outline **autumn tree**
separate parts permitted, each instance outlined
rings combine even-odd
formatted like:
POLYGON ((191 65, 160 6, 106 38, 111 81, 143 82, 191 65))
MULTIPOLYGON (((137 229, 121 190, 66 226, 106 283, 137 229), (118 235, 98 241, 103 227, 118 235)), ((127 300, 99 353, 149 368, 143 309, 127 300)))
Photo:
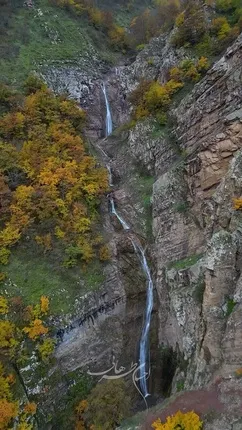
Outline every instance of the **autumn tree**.
POLYGON ((183 83, 180 81, 176 81, 173 79, 171 79, 164 84, 161 84, 156 81, 150 81, 152 82, 142 80, 138 86, 131 95, 130 98, 131 103, 134 105, 133 116, 134 119, 137 120, 141 119, 150 115, 155 115, 160 122, 166 122, 166 113, 171 103, 173 94, 183 87, 183 83))
POLYGON ((185 0, 184 5, 184 10, 177 16, 176 23, 176 32, 173 38, 173 42, 175 46, 182 46, 186 44, 191 45, 198 43, 206 31, 206 23, 204 11, 203 7, 199 1, 193 0, 185 0))
POLYGON ((87 428, 85 424, 84 414, 86 411, 88 406, 88 402, 85 400, 83 400, 79 402, 75 409, 75 430, 86 430, 87 428))
POLYGON ((160 419, 156 420, 152 425, 153 430, 171 430, 175 429, 192 430, 202 430, 203 424, 199 417, 195 412, 191 411, 192 412, 183 413, 179 410, 177 413, 172 416, 168 416, 165 423, 162 423, 160 419))
POLYGON ((75 260, 86 263, 99 254, 99 248, 103 244, 97 244, 94 229, 99 199, 108 188, 106 169, 97 166, 95 159, 87 153, 84 141, 81 135, 85 122, 86 117, 84 111, 78 107, 76 103, 62 96, 56 97, 37 77, 30 77, 25 84, 26 95, 22 107, 4 114, 0 119, 0 153, 1 157, 0 166, 0 202, 3 209, 0 219, 1 223, 0 238, 0 257, 2 264, 7 264, 11 249, 27 232, 30 227, 35 226, 36 230, 35 239, 44 252, 50 252, 58 240, 66 250, 67 260, 70 247, 74 247, 77 251, 75 260), (50 225, 51 229, 43 232, 45 225, 50 225), (40 228, 41 234, 37 233, 40 228))
POLYGON ((84 419, 88 426, 94 425, 94 428, 105 430, 111 430, 116 428, 124 418, 128 415, 130 410, 131 400, 127 392, 127 388, 124 380, 118 379, 113 381, 97 384, 87 398, 87 402, 85 405, 85 410, 84 419))
POLYGON ((21 298, 16 298, 8 299, 4 296, 0 296, 0 357, 2 364, 0 367, 0 383, 2 379, 0 392, 1 396, 0 405, 0 422, 4 430, 12 420, 17 417, 17 421, 19 425, 17 429, 28 430, 32 429, 32 425, 27 418, 36 414, 36 405, 30 401, 28 390, 20 370, 28 361, 34 350, 41 360, 47 363, 53 352, 55 342, 49 335, 49 329, 46 325, 45 319, 49 311, 49 301, 48 297, 42 296, 39 303, 34 306, 25 306, 21 298), (23 390, 25 400, 24 405, 13 399, 13 394, 11 390, 11 385, 16 379, 23 390), (5 376, 6 369, 12 369, 11 378, 5 376), (24 427, 24 422, 27 426, 27 421, 29 426, 24 427))
POLYGON ((151 38, 160 34, 165 31, 171 29, 180 10, 181 5, 179 0, 155 0, 155 9, 147 9, 137 16, 131 21, 128 37, 129 45, 133 48, 141 46, 144 44, 148 43, 151 38))
POLYGON ((36 413, 37 407, 34 402, 21 402, 21 406, 19 401, 14 398, 12 387, 15 385, 16 381, 15 376, 11 373, 7 374, 5 369, 2 363, 0 361, 0 426, 1 430, 13 428, 13 422, 14 426, 17 430, 32 430, 34 417, 36 413))

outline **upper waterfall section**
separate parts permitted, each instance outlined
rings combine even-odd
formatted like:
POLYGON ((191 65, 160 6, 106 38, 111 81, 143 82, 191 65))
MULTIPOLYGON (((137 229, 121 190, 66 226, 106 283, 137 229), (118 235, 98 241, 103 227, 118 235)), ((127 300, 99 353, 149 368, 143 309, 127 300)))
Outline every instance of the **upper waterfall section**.
POLYGON ((104 95, 106 107, 106 137, 108 137, 111 133, 112 135, 113 127, 111 114, 110 107, 107 95, 106 87, 104 81, 102 85, 102 90, 104 95))

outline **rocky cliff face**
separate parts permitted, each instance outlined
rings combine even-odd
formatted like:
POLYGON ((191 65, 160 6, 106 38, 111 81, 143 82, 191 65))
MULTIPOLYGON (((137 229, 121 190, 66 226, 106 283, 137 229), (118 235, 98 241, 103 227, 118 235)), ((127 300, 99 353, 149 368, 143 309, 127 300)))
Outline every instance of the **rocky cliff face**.
MULTIPOLYGON (((178 366, 172 388, 176 391, 180 382, 185 389, 197 389, 213 386, 220 378, 224 381, 221 396, 230 391, 230 411, 225 411, 222 419, 213 418, 206 425, 205 429, 233 429, 238 427, 239 405, 236 401, 236 390, 232 389, 235 372, 242 364, 241 329, 242 294, 241 289, 241 212, 233 209, 233 198, 241 196, 242 153, 242 37, 240 36, 219 61, 215 63, 206 75, 171 113, 175 126, 172 133, 173 141, 164 133, 158 131, 150 120, 137 125, 126 138, 126 148, 122 151, 111 139, 106 147, 113 158, 113 167, 121 180, 124 192, 120 204, 124 211, 128 200, 136 201, 130 178, 135 176, 129 166, 138 164, 154 178, 152 201, 153 205, 153 234, 155 245, 151 247, 158 297, 159 331, 159 344, 165 346, 170 346, 183 357, 183 366, 178 366), (227 418, 234 415, 234 423, 227 418)), ((149 75, 143 52, 137 59, 130 71, 121 71, 127 92, 135 86, 136 78, 149 75)), ((183 52, 167 54, 167 47, 162 39, 153 43, 161 43, 161 50, 153 75, 161 79, 175 58, 182 58, 183 52)), ((135 216, 130 212, 134 228, 140 228, 135 216)), ((237 386, 237 395, 241 390, 241 384, 238 380, 233 384, 237 386)), ((152 52, 152 43, 147 50, 152 52)))
POLYGON ((240 223, 240 215, 233 208, 233 198, 241 195, 241 162, 242 128, 241 116, 242 96, 241 86, 242 78, 242 39, 241 37, 212 68, 207 75, 181 103, 173 113, 176 121, 176 134, 178 142, 185 154, 184 160, 179 168, 173 169, 158 178, 154 186, 154 218, 153 229, 156 242, 158 273, 157 286, 161 298, 165 291, 169 304, 166 308, 167 320, 161 325, 160 334, 161 341, 177 343, 189 364, 186 380, 186 387, 200 386, 212 380, 217 374, 228 375, 241 365, 241 351, 237 340, 241 333, 241 327, 236 322, 241 309, 241 303, 238 299, 239 291, 241 242, 240 223), (182 180, 186 189, 186 212, 181 214, 177 209, 182 180), (189 257, 193 263, 193 256, 202 254, 202 258, 194 265, 182 260, 180 264, 173 262, 189 257), (230 314, 229 304, 232 301, 235 306, 230 314), (198 304, 195 298, 201 288, 198 304))
MULTIPOLYGON (((80 104, 87 107, 91 118, 87 134, 96 140, 96 148, 103 163, 108 163, 112 171, 114 186, 112 194, 119 212, 131 226, 131 234, 135 234, 145 246, 150 261, 157 294, 153 322, 151 347, 153 362, 157 357, 157 335, 161 349, 171 347, 178 358, 176 371, 172 383, 172 391, 177 392, 179 383, 185 389, 199 390, 205 388, 213 390, 218 381, 223 381, 219 387, 221 399, 230 393, 231 410, 221 410, 221 419, 215 415, 205 425, 206 430, 220 429, 225 430, 237 429, 240 404, 236 400, 236 393, 241 392, 241 380, 234 381, 235 371, 242 367, 242 324, 241 320, 242 302, 242 278, 241 271, 242 245, 241 212, 233 210, 233 198, 242 195, 242 35, 210 70, 207 74, 182 101, 171 109, 173 130, 158 129, 151 119, 138 124, 130 131, 119 131, 108 139, 100 140, 104 133, 105 108, 101 87, 103 77, 99 76, 88 91, 86 96, 81 95, 80 104), (234 420, 228 420, 228 413, 232 414, 234 420)), ((120 302, 98 319, 82 333, 81 329, 75 328, 58 350, 57 356, 68 369, 85 364, 99 365, 108 363, 113 353, 121 357, 125 349, 124 361, 137 358, 137 345, 142 324, 146 284, 127 235, 114 217, 108 215, 106 207, 104 214, 106 232, 110 235, 110 244, 113 251, 113 261, 107 268, 107 281, 98 297, 98 306, 104 302, 112 303, 120 297, 120 302)), ((130 107, 126 97, 141 77, 156 78, 161 82, 165 80, 170 67, 186 56, 184 50, 173 50, 167 38, 161 37, 152 41, 130 66, 120 66, 105 78, 115 127, 128 120, 130 107)), ((93 308, 91 295, 85 313, 93 308)), ((161 385, 152 383, 158 390, 161 385)))
POLYGON ((115 217, 110 217, 107 202, 103 202, 104 228, 106 235, 110 238, 109 247, 112 253, 112 259, 105 267, 105 281, 97 292, 91 292, 80 298, 79 313, 68 327, 62 329, 58 331, 59 343, 56 353, 57 360, 64 372, 72 371, 82 367, 93 371, 101 371, 109 367, 114 355, 120 361, 120 365, 129 364, 137 359, 138 343, 142 328, 142 321, 146 297, 146 281, 140 266, 139 260, 128 237, 115 217))

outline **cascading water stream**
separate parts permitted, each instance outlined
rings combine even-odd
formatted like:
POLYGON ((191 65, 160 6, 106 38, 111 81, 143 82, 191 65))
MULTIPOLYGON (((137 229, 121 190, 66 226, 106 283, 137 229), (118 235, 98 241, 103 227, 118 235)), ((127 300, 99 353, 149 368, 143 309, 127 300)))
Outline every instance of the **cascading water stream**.
MULTIPOLYGON (((149 394, 147 388, 147 375, 148 377, 151 369, 147 369, 148 356, 149 336, 149 332, 151 320, 151 316, 153 307, 153 283, 144 250, 143 249, 138 241, 131 238, 131 241, 135 251, 140 261, 148 283, 147 293, 146 306, 144 322, 140 341, 139 354, 140 375, 139 376, 140 384, 140 388, 142 393, 145 399, 149 394)), ((106 134, 107 136, 112 133, 112 122, 109 104, 106 92, 105 84, 103 84, 102 88, 105 98, 107 112, 106 121, 106 134)), ((111 213, 114 214, 121 224, 124 230, 130 230, 130 227, 127 223, 118 213, 116 209, 114 199, 110 195, 109 199, 111 207, 111 213)), ((111 188, 113 185, 112 170, 109 164, 106 165, 109 175, 109 184, 111 188)), ((105 153, 106 157, 108 155, 105 153)))
POLYGON ((148 284, 147 292, 146 307, 145 318, 140 341, 139 356, 141 368, 140 369, 140 384, 141 390, 145 398, 149 395, 147 388, 147 376, 150 372, 150 368, 147 373, 148 352, 149 332, 151 320, 151 316, 153 307, 153 282, 151 276, 150 271, 144 251, 142 247, 131 239, 134 248, 137 255, 138 255, 141 262, 142 268, 146 276, 148 284))
POLYGON ((107 137, 112 133, 113 129, 112 119, 111 114, 109 103, 107 95, 105 83, 103 82, 102 86, 102 90, 105 98, 106 110, 106 137, 107 137))
POLYGON ((115 215, 123 227, 124 230, 130 230, 130 227, 129 226, 123 218, 117 213, 114 202, 113 198, 110 198, 111 209, 111 213, 115 215))

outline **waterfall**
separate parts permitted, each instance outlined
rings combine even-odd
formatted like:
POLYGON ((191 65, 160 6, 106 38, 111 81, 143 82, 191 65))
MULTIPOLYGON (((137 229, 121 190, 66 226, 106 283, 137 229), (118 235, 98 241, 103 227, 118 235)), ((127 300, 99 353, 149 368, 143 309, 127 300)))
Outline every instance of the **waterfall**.
MULTIPOLYGON (((149 336, 149 332, 151 320, 151 316, 153 307, 153 284, 149 268, 145 254, 143 249, 137 240, 135 241, 131 238, 132 243, 135 251, 141 263, 142 268, 145 274, 147 281, 147 294, 145 315, 140 342, 139 351, 139 359, 140 373, 139 377, 140 383, 140 388, 142 393, 145 399, 149 394, 147 388, 147 377, 149 376, 150 370, 147 365, 148 358, 149 336)), ((111 116, 110 109, 107 97, 105 84, 103 83, 102 89, 105 97, 106 107, 107 112, 106 117, 106 136, 109 136, 112 132, 112 121, 111 116)), ((113 197, 109 197, 111 208, 111 213, 114 214, 121 224, 124 230, 130 230, 130 228, 126 221, 119 215, 116 209, 113 197)), ((110 187, 113 187, 113 182, 112 171, 111 167, 108 163, 106 166, 109 174, 109 183, 110 187)))
MULTIPOLYGON (((139 350, 139 356, 140 374, 139 376, 141 392, 145 398, 149 395, 147 388, 147 375, 149 375, 149 370, 147 373, 148 350, 149 332, 151 320, 151 316, 153 307, 153 282, 151 276, 150 271, 144 251, 140 244, 136 242, 131 238, 132 243, 135 251, 138 256, 140 261, 147 280, 147 292, 146 307, 144 323, 141 336, 139 350)), ((114 202, 113 198, 110 198, 111 208, 111 212, 115 215, 122 225, 125 231, 131 229, 124 219, 117 213, 114 202)), ((112 181, 112 175, 111 178, 112 181)))
POLYGON ((106 89, 105 83, 103 82, 102 86, 102 90, 105 98, 106 110, 106 137, 107 137, 111 134, 113 129, 111 113, 108 99, 106 89))
POLYGON ((110 198, 111 208, 111 213, 115 215, 123 227, 124 230, 130 230, 130 227, 129 226, 123 218, 117 213, 114 202, 113 198, 110 198))
POLYGON ((153 306, 153 282, 151 276, 150 271, 144 251, 142 247, 131 239, 134 248, 137 255, 138 255, 141 262, 142 268, 146 276, 148 285, 147 292, 146 307, 145 318, 140 341, 139 355, 140 363, 140 384, 141 390, 145 398, 149 395, 147 388, 147 375, 149 375, 149 370, 147 374, 147 369, 148 349, 149 331, 150 327, 151 317, 153 306))

